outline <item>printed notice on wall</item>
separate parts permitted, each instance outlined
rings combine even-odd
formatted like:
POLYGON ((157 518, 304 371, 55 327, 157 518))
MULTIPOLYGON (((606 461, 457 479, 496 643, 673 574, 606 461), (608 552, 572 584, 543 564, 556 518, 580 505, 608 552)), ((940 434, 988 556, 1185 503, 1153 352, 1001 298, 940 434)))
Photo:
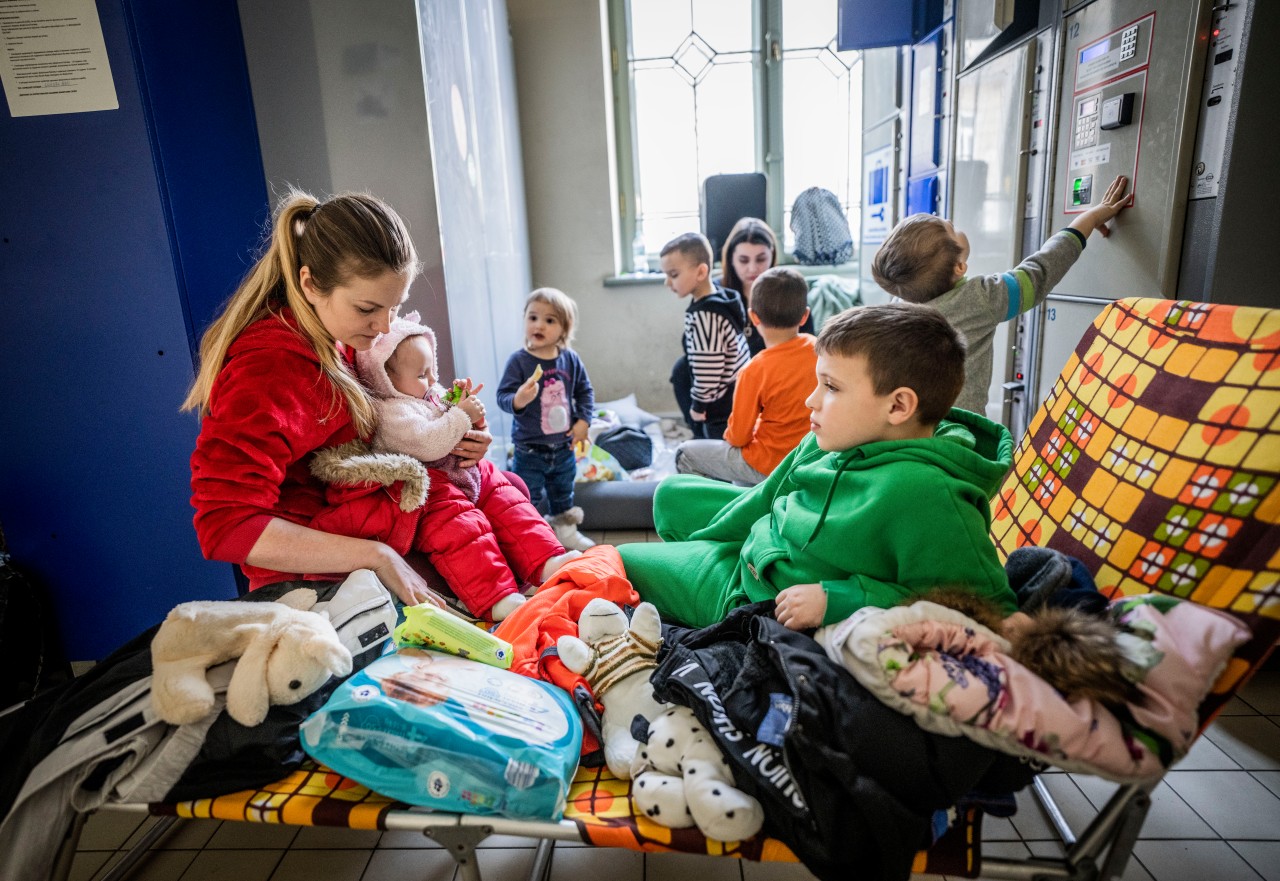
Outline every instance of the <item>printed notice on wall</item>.
POLYGON ((0 0, 0 78, 11 115, 17 117, 117 109, 119 105, 107 57, 103 33, 94 0, 0 0))

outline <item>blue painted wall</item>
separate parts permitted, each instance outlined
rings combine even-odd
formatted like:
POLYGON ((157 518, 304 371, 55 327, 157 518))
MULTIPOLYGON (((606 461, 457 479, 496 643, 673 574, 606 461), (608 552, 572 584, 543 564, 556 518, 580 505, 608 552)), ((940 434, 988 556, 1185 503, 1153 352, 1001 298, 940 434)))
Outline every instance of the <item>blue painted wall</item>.
POLYGON ((0 353, 0 518, 16 560, 51 587, 70 658, 99 659, 183 600, 225 598, 236 593, 229 566, 203 560, 191 526, 188 461, 199 425, 192 415, 177 412, 192 375, 192 345, 219 303, 236 287, 258 242, 269 212, 235 0, 100 0, 98 8, 120 107, 113 111, 16 118, 0 113, 0 353))

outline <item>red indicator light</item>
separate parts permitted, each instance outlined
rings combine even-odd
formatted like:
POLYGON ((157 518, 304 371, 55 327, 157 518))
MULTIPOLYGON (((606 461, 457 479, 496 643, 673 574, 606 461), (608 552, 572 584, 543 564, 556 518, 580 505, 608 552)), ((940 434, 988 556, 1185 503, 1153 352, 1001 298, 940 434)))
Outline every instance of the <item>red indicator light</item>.
POLYGON ((1214 29, 1212 33, 1212 36, 1217 37, 1220 33, 1220 29, 1214 29))

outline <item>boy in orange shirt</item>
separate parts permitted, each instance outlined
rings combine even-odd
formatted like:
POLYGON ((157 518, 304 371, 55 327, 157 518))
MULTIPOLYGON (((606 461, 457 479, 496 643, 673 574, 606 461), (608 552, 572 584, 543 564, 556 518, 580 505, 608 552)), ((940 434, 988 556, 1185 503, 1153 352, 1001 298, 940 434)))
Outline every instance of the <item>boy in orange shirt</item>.
POLYGON ((815 336, 798 331, 808 317, 807 283, 799 271, 777 266, 760 275, 753 286, 749 318, 765 342, 766 348, 749 361, 739 374, 724 440, 693 440, 682 443, 675 452, 676 470, 748 486, 760 484, 810 430, 810 412, 804 401, 813 388, 816 367, 815 336))

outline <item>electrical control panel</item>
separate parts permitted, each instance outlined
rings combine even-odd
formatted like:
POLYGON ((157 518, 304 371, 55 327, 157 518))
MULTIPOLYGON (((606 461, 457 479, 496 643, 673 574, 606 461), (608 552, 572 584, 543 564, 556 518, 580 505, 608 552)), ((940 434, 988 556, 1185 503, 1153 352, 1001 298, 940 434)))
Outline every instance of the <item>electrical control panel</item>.
POLYGON ((1148 0, 1099 0, 1067 12, 1062 21, 1063 43, 1057 119, 1057 155, 1053 183, 1051 228, 1062 228, 1100 203, 1113 179, 1123 174, 1130 181, 1125 210, 1112 222, 1113 235, 1104 241, 1093 235, 1086 252, 1060 283, 1054 293, 1103 300, 1127 296, 1170 296, 1175 294, 1190 165, 1198 109, 1195 100, 1204 65, 1204 45, 1198 39, 1209 17, 1205 0, 1161 5, 1148 0))
POLYGON ((1239 54, 1245 7, 1243 3, 1222 3, 1213 7, 1208 38, 1208 48, 1200 107, 1199 125, 1193 158, 1189 198, 1193 200, 1217 197, 1222 177, 1226 139, 1237 81, 1239 54))

